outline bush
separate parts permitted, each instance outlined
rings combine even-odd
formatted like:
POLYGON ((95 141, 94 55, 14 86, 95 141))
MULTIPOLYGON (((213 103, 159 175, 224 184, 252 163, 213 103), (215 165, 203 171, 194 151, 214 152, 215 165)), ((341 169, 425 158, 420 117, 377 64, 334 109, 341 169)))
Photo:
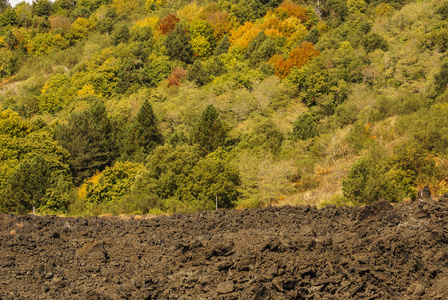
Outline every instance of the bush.
POLYGON ((382 37, 376 33, 369 33, 362 39, 361 43, 364 48, 366 52, 372 52, 376 50, 376 49, 380 49, 384 51, 387 51, 389 47, 387 41, 382 37))
POLYGON ((143 165, 129 162, 118 162, 112 167, 108 167, 96 178, 95 182, 87 181, 86 186, 86 196, 85 200, 87 208, 90 209, 95 205, 109 202, 117 201, 126 194, 129 193, 136 177, 139 173, 143 171, 143 165))
POLYGON ((317 126, 317 122, 314 119, 309 113, 305 112, 300 115, 294 123, 293 130, 291 134, 291 138, 294 140, 306 140, 313 137, 318 136, 317 126))

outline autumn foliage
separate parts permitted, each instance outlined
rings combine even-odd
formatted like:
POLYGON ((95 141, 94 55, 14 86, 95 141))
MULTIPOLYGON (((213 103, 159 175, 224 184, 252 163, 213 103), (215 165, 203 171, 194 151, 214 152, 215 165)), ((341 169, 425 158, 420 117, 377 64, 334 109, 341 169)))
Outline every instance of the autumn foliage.
POLYGON ((282 3, 282 5, 277 8, 276 8, 275 12, 279 15, 286 14, 292 17, 296 17, 298 19, 303 23, 307 21, 308 17, 307 9, 306 8, 295 3, 288 1, 286 1, 282 3))
POLYGON ((282 57, 273 58, 271 61, 274 65, 275 70, 275 74, 281 78, 284 78, 288 76, 293 67, 299 68, 305 65, 307 61, 319 54, 319 51, 316 51, 313 44, 309 42, 305 42, 293 49, 286 60, 282 57))
POLYGON ((176 24, 180 21, 178 17, 177 17, 173 14, 169 14, 169 15, 162 19, 159 24, 158 28, 164 35, 170 32, 175 28, 176 24))
POLYGON ((183 78, 186 76, 186 70, 180 67, 176 67, 168 77, 167 79, 168 81, 168 87, 176 86, 179 87, 183 78))

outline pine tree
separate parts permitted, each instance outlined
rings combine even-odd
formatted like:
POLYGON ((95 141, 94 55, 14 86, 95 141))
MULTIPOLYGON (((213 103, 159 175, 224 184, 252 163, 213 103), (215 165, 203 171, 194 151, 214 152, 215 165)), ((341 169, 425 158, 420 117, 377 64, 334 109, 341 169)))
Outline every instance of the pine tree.
POLYGON ((196 60, 193 64, 188 67, 187 72, 187 79, 194 82, 198 85, 200 86, 204 85, 208 82, 209 76, 203 66, 201 61, 200 60, 196 60))
POLYGON ((193 143, 198 143, 203 154, 207 154, 214 151, 219 147, 223 145, 226 137, 226 131, 223 124, 218 118, 219 114, 213 105, 209 104, 206 108, 203 113, 201 118, 195 127, 191 139, 193 143))
POLYGON ((154 113, 151 105, 148 100, 145 100, 140 109, 137 115, 135 127, 138 139, 137 141, 138 145, 144 149, 147 154, 158 145, 163 143, 162 134, 159 132, 158 123, 157 119, 154 113))
POLYGON ((92 104, 90 108, 80 113, 74 113, 68 117, 67 124, 60 125, 57 130, 55 138, 70 154, 70 168, 72 172, 75 184, 77 185, 81 184, 83 180, 91 176, 97 171, 102 171, 105 167, 110 165, 115 155, 112 131, 112 125, 107 115, 106 109, 104 105, 101 101, 97 101, 92 104))
POLYGON ((167 52, 171 59, 180 61, 184 62, 188 64, 193 62, 194 60, 192 47, 190 41, 190 37, 186 29, 181 23, 177 23, 175 29, 166 35, 165 45, 167 52))
POLYGON ((224 36, 218 44, 215 50, 214 55, 218 56, 222 54, 227 53, 231 45, 229 40, 228 36, 224 36))
POLYGON ((276 54, 277 48, 273 39, 268 37, 264 32, 260 32, 249 44, 245 52, 245 58, 249 59, 250 64, 253 66, 257 66, 260 62, 269 60, 272 56, 276 54))

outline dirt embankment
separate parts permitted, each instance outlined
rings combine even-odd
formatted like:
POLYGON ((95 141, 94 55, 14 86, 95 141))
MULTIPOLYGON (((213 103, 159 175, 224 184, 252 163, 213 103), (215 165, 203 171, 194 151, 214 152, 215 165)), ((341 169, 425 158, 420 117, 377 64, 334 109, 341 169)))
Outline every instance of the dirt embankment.
POLYGON ((448 200, 417 202, 393 206, 385 202, 380 202, 370 207, 358 208, 339 208, 329 207, 320 210, 312 207, 270 207, 265 209, 206 212, 189 215, 176 215, 151 219, 87 218, 71 218, 0 215, 0 299, 270 299, 448 299, 448 200))

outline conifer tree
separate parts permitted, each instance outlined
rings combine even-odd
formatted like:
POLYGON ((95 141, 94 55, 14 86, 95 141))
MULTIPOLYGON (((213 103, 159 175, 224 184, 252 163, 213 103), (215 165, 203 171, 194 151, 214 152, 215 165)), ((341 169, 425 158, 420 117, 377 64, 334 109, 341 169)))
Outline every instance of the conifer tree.
POLYGON ((192 47, 190 41, 190 37, 186 29, 181 23, 177 23, 175 29, 166 35, 165 45, 167 52, 171 59, 180 61, 184 62, 188 64, 193 62, 194 60, 192 47))
POLYGON ((207 154, 214 151, 219 147, 223 145, 226 137, 226 131, 222 122, 218 119, 219 113, 211 103, 206 108, 203 113, 200 120, 199 120, 194 129, 191 140, 193 144, 198 143, 203 154, 207 154))
POLYGON ((187 72, 187 79, 194 82, 198 85, 201 86, 206 84, 209 78, 209 77, 200 60, 196 60, 193 64, 188 67, 187 72))
POLYGON ((80 113, 74 113, 69 116, 67 123, 60 126, 57 130, 55 138, 71 155, 70 162, 70 168, 72 172, 75 184, 77 185, 81 184, 83 180, 91 176, 97 171, 102 171, 105 167, 110 165, 115 155, 114 146, 114 142, 112 136, 112 125, 107 115, 106 109, 102 101, 97 101, 92 104, 90 108, 80 113))
POLYGON ((135 127, 138 140, 137 141, 138 145, 144 149, 147 154, 156 146, 162 143, 163 141, 161 133, 159 132, 158 123, 157 119, 154 113, 151 105, 148 100, 145 100, 140 109, 137 115, 135 127))
POLYGON ((221 55, 222 54, 227 53, 231 45, 229 40, 228 36, 224 36, 218 44, 215 50, 214 54, 217 56, 221 55))
POLYGON ((275 43, 273 39, 268 37, 264 32, 260 32, 249 44, 245 52, 245 58, 249 59, 250 64, 253 66, 257 66, 260 62, 269 60, 269 58, 273 56, 277 51, 275 43))

